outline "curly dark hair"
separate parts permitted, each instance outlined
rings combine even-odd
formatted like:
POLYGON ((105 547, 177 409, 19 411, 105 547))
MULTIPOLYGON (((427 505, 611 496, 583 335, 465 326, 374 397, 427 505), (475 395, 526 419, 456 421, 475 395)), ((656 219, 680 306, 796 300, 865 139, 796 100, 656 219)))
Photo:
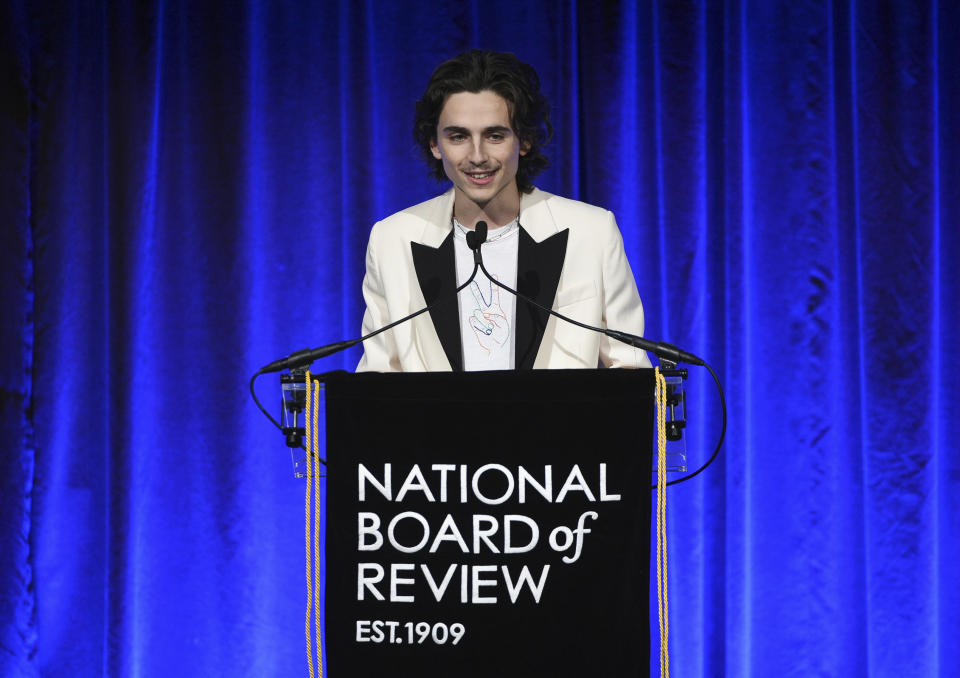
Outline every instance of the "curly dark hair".
POLYGON ((430 169, 430 174, 441 182, 446 179, 442 162, 431 153, 431 142, 435 142, 440 114, 449 95, 461 92, 477 93, 486 90, 496 93, 507 102, 511 117, 511 125, 521 144, 527 147, 527 152, 520 156, 516 179, 519 190, 526 194, 533 190, 532 179, 550 164, 540 148, 550 140, 553 131, 549 118, 549 104, 540 90, 540 80, 534 68, 518 59, 514 54, 484 50, 471 50, 441 64, 433 73, 422 97, 417 101, 414 126, 414 137, 430 169))

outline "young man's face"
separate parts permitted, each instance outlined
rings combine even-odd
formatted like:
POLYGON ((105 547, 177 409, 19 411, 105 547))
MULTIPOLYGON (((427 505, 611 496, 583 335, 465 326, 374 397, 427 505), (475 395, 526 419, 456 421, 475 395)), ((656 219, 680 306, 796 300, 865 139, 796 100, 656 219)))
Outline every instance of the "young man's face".
POLYGON ((513 131, 507 102, 493 91, 485 90, 478 93, 460 92, 449 96, 440 114, 436 138, 430 145, 434 157, 441 160, 446 174, 453 183, 459 197, 466 197, 483 209, 499 200, 516 200, 519 194, 515 180, 520 156, 527 152, 513 131))

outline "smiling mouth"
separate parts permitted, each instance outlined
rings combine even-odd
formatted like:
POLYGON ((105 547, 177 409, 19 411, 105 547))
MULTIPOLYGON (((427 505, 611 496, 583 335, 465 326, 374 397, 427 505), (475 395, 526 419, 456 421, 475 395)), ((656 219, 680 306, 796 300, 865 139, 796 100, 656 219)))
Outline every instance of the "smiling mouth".
POLYGON ((487 171, 475 171, 463 172, 470 179, 472 183, 479 184, 485 184, 489 183, 497 172, 496 170, 491 170, 487 171))

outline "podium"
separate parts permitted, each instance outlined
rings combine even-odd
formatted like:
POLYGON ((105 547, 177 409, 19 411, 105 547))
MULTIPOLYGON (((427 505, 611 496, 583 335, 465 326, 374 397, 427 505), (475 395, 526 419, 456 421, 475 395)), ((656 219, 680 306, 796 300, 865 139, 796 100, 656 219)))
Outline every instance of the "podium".
POLYGON ((651 369, 397 374, 326 374, 327 490, 325 636, 328 671, 335 676, 500 677, 647 676, 649 659, 648 593, 654 376, 651 369))

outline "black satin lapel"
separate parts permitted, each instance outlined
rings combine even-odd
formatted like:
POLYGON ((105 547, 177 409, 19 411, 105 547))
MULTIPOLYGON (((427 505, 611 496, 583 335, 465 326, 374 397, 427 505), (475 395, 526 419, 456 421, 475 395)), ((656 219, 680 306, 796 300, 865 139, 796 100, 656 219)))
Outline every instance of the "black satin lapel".
MULTIPOLYGON (((532 298, 544 306, 552 308, 564 262, 569 230, 560 231, 538 243, 521 227, 518 254, 517 291, 532 298)), ((515 369, 532 369, 543 337, 549 314, 518 298, 516 304, 516 344, 515 369)))
POLYGON ((456 265, 452 230, 437 249, 420 243, 411 242, 412 257, 421 290, 428 305, 441 298, 448 299, 429 312, 442 346, 454 372, 463 371, 462 349, 458 318, 458 305, 453 297, 456 289, 456 265))

